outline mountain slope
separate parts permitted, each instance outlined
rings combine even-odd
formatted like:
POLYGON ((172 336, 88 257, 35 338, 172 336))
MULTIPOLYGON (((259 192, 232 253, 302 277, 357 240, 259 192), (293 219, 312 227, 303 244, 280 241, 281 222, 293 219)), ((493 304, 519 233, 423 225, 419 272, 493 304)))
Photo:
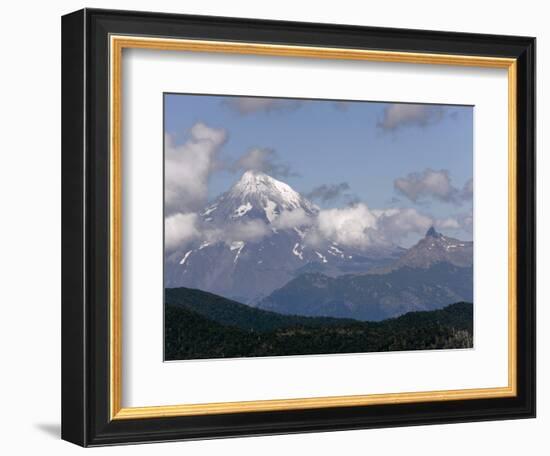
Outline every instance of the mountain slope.
POLYGON ((427 268, 416 268, 402 267, 383 274, 349 274, 334 278, 319 274, 304 274, 296 278, 274 292, 258 304, 259 308, 285 314, 294 314, 312 316, 328 316, 342 318, 352 318, 360 320, 380 320, 416 310, 430 310, 440 308, 457 301, 473 301, 473 291, 472 268, 462 268, 446 263, 437 263, 427 268))
POLYGON ((303 273, 258 303, 260 308, 277 312, 313 316, 324 316, 353 318, 361 320, 378 320, 399 315, 409 311, 436 309, 457 301, 473 301, 473 243, 460 241, 440 234, 432 226, 421 240, 396 261, 387 267, 373 269, 364 274, 347 274, 336 277, 329 277, 320 273, 303 273))
POLYGON ((252 330, 260 332, 271 331, 295 326, 314 327, 337 325, 353 322, 353 320, 347 320, 323 317, 309 317, 289 315, 284 315, 251 307, 217 295, 199 290, 181 287, 177 288, 165 289, 165 305, 173 306, 186 309, 225 326, 236 327, 245 330, 252 330))

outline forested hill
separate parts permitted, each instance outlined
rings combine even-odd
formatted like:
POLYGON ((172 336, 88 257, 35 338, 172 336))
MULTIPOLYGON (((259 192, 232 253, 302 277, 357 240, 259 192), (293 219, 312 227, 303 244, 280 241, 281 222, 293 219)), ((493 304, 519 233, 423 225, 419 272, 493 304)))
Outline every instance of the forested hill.
POLYGON ((197 290, 180 288, 166 290, 165 325, 165 360, 213 358, 247 357, 308 354, 323 354, 454 348, 469 348, 473 346, 473 305, 469 303, 457 303, 439 310, 408 313, 399 317, 378 322, 363 322, 347 319, 289 316, 255 309, 215 295, 197 290))
POLYGON ((308 317, 292 315, 285 315, 270 311, 254 308, 214 294, 195 289, 181 287, 165 289, 165 304, 174 306, 183 307, 207 318, 223 325, 237 327, 241 329, 263 332, 295 326, 318 326, 341 325, 347 322, 352 323, 356 320, 325 317, 308 317))

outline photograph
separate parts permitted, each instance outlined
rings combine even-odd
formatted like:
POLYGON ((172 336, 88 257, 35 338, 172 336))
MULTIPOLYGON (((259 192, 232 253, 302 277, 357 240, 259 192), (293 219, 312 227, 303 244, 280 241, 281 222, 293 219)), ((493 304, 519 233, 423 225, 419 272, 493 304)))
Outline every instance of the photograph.
POLYGON ((307 99, 204 94, 164 93, 164 361, 452 349, 474 348, 473 255, 473 140, 474 106, 353 100, 307 99))

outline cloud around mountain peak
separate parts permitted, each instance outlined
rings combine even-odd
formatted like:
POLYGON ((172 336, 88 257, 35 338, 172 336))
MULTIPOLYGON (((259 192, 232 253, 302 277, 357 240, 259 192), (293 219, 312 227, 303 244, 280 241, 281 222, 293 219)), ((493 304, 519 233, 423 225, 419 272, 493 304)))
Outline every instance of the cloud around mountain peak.
POLYGON ((260 148, 256 147, 249 150, 236 161, 231 167, 233 171, 254 171, 266 173, 274 177, 283 178, 297 175, 298 174, 292 171, 290 165, 281 161, 277 153, 274 149, 266 148, 260 148))
MULTIPOLYGON (((165 139, 165 250, 169 252, 196 242, 230 242, 237 241, 257 242, 279 230, 300 229, 305 244, 314 245, 325 242, 333 242, 359 249, 389 245, 399 245, 406 240, 424 233, 432 225, 438 229, 471 231, 472 217, 469 212, 437 219, 410 207, 371 209, 365 202, 355 201, 347 206, 321 209, 311 202, 309 197, 326 205, 349 198, 350 185, 346 182, 320 185, 304 195, 297 192, 284 182, 285 178, 295 174, 288 164, 283 163, 275 150, 266 148, 252 148, 231 163, 224 163, 219 153, 229 137, 226 130, 198 122, 189 130, 183 143, 177 145, 169 134, 165 139), (243 199, 233 209, 246 216, 241 218, 228 213, 226 218, 206 223, 210 217, 201 216, 206 210, 209 178, 212 173, 219 170, 242 173, 241 177, 225 196, 243 199), (256 199, 250 199, 246 192, 256 193, 256 199)), ((459 204, 471 200, 473 187, 471 178, 461 190, 453 185, 448 170, 425 169, 421 172, 411 173, 394 181, 394 189, 414 203, 427 198, 459 204)))
POLYGON ((360 202, 345 207, 320 209, 285 183, 276 179, 261 171, 247 170, 231 189, 202 211, 200 217, 195 214, 172 214, 166 218, 166 251, 194 242, 224 242, 228 244, 235 242, 259 242, 281 230, 297 230, 301 233, 304 245, 317 246, 332 242, 354 249, 365 250, 376 247, 398 246, 412 234, 421 236, 432 226, 442 229, 457 229, 462 225, 458 218, 435 219, 412 208, 371 209, 367 204, 360 202))

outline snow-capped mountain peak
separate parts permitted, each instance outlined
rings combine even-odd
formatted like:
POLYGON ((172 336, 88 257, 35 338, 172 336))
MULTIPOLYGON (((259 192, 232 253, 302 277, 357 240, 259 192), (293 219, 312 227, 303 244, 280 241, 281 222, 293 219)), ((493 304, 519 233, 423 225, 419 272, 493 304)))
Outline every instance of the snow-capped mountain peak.
POLYGON ((279 209, 290 210, 300 208, 312 213, 316 211, 316 207, 287 184, 259 171, 248 170, 242 176, 238 182, 232 187, 228 193, 228 197, 243 203, 261 204, 264 208, 269 205, 268 200, 279 206, 279 209))
POLYGON ((205 222, 223 224, 229 221, 257 219, 271 224, 284 212, 302 211, 307 216, 314 216, 319 209, 287 184, 276 179, 262 172, 249 170, 245 172, 233 186, 205 209, 201 214, 205 222))

